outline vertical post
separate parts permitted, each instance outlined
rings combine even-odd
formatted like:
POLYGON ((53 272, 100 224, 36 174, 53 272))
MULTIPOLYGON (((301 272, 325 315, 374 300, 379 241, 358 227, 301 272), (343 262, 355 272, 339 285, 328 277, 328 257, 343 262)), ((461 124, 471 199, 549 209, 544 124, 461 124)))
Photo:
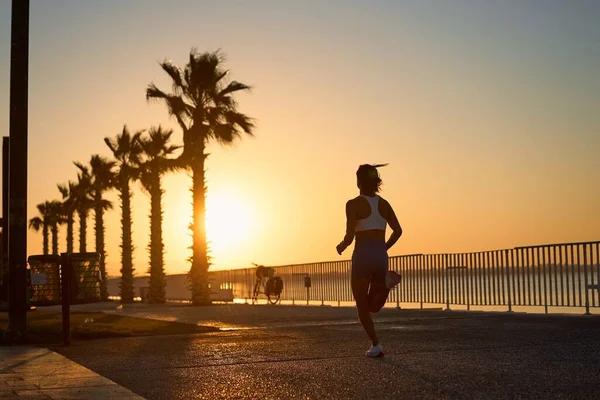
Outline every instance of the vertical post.
POLYGON ((9 231, 9 149, 10 137, 3 137, 2 152, 2 235, 2 281, 0 301, 4 303, 8 301, 8 277, 9 263, 8 259, 9 245, 8 239, 9 231))
POLYGON ((27 176, 28 120, 28 69, 29 37, 29 0, 12 0, 11 40, 10 89, 10 124, 9 191, 10 200, 9 205, 9 327, 9 337, 17 339, 26 336, 26 281, 27 225, 27 176))
POLYGON ((467 260, 469 256, 465 254, 463 257, 463 261, 466 273, 466 284, 465 295, 467 306, 467 311, 470 311, 471 307, 470 285, 470 275, 471 273, 470 268, 470 264, 467 260))
MULTIPOLYGON (((548 302, 547 292, 546 269, 546 248, 541 248, 542 255, 540 260, 540 255, 539 253, 540 249, 539 247, 537 253, 538 261, 538 265, 542 264, 541 265, 541 278, 543 278, 544 303, 545 313, 546 314, 548 314, 548 302)), ((542 290, 541 284, 540 286, 540 290, 542 290)))
POLYGON ((319 271, 319 281, 321 288, 321 306, 324 306, 324 288, 325 284, 324 277, 324 264, 320 263, 318 267, 319 271))
MULTIPOLYGON (((244 271, 244 278, 246 285, 244 286, 250 287, 250 285, 248 285, 248 270, 247 267, 244 271)), ((249 292, 248 290, 248 295, 244 296, 245 298, 244 304, 248 304, 248 298, 249 292)))
MULTIPOLYGON (((589 284, 587 268, 587 263, 588 259, 587 254, 587 246, 585 243, 583 246, 583 253, 584 275, 584 279, 585 301, 585 311, 586 309, 585 315, 591 315, 590 313, 589 294, 589 290, 588 286, 589 284)), ((591 255, 590 257, 590 261, 592 259, 591 255)))
POLYGON ((445 274, 446 286, 445 284, 446 290, 446 311, 451 311, 450 307, 449 290, 449 276, 448 278, 449 271, 448 258, 448 254, 446 254, 445 256, 444 254, 445 264, 445 274))
MULTIPOLYGON (((400 285, 401 284, 397 285, 395 289, 396 291, 396 307, 397 309, 401 309, 400 304, 400 285)), ((393 258, 394 270, 395 271, 398 273, 399 273, 398 268, 398 264, 400 260, 399 258, 393 258)), ((402 279, 404 278, 403 276, 402 279)))
POLYGON ((68 253, 62 253, 61 258, 61 292, 62 314, 62 324, 63 340, 65 345, 70 345, 71 341, 70 314, 70 304, 71 300, 70 296, 71 292, 71 278, 72 270, 71 255, 68 253))
MULTIPOLYGON (((508 255, 506 254, 505 262, 506 262, 507 287, 508 295, 508 312, 511 313, 512 311, 512 307, 511 278, 512 274, 509 274, 509 269, 508 267, 510 263, 510 269, 510 270, 514 272, 514 253, 515 249, 511 250, 510 251, 510 262, 508 260, 508 255)), ((510 250, 505 251, 507 252, 510 250)))
POLYGON ((422 264, 420 260, 416 260, 416 266, 417 285, 418 297, 420 304, 420 308, 422 311, 423 307, 423 293, 422 286, 423 288, 422 281, 422 276, 421 272, 422 268, 422 264))

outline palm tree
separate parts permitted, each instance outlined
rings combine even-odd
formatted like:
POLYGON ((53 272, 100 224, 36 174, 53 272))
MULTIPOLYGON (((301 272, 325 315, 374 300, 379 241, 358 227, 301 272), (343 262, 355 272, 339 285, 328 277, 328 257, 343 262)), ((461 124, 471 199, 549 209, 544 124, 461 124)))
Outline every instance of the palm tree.
POLYGON ((37 232, 42 230, 43 240, 43 255, 49 255, 49 232, 50 222, 51 206, 50 202, 46 201, 37 205, 36 207, 38 211, 39 215, 29 220, 29 228, 37 232))
POLYGON ((161 178, 164 173, 177 167, 175 159, 169 158, 179 147, 169 143, 174 130, 164 130, 160 127, 151 128, 148 135, 140 137, 140 145, 143 152, 143 158, 140 165, 140 180, 143 188, 151 197, 150 222, 150 239, 148 248, 150 257, 150 285, 149 302, 154 303, 164 303, 166 284, 164 266, 164 246, 162 238, 162 199, 163 191, 161 185, 161 178))
POLYGON ((190 273, 193 305, 202 305, 210 303, 209 295, 208 274, 209 263, 205 225, 206 184, 205 177, 206 146, 211 140, 223 145, 231 144, 244 133, 252 136, 254 128, 252 119, 238 111, 237 103, 233 97, 236 93, 250 90, 249 86, 241 82, 224 80, 228 72, 223 66, 225 59, 223 54, 216 52, 199 53, 193 48, 189 55, 189 60, 183 70, 168 61, 159 64, 172 80, 172 93, 163 92, 153 84, 149 85, 146 92, 146 100, 159 100, 166 104, 169 114, 175 118, 182 129, 184 149, 180 159, 183 166, 192 171, 193 187, 193 221, 192 225, 193 241, 192 263, 190 273))
POLYGON ((78 180, 75 192, 75 206, 79 219, 79 244, 80 242, 79 251, 83 253, 87 252, 87 219, 89 211, 93 208, 94 204, 93 200, 90 194, 91 190, 91 178, 83 173, 78 173, 78 180))
POLYGON ((85 175, 91 180, 91 196, 93 197, 95 218, 95 240, 96 252, 100 254, 100 272, 102 277, 101 284, 101 296, 102 300, 108 300, 108 293, 106 283, 106 267, 105 232, 103 216, 105 211, 111 210, 114 206, 111 202, 103 198, 103 194, 114 187, 114 183, 115 175, 113 169, 116 163, 98 155, 92 155, 90 160, 89 167, 77 162, 75 164, 81 171, 85 175))
POLYGON ((65 224, 65 217, 62 202, 54 200, 48 203, 48 209, 49 213, 48 218, 48 223, 50 228, 52 239, 52 254, 57 255, 59 254, 58 245, 58 231, 59 225, 65 224))
POLYGON ((134 247, 132 243, 131 195, 130 186, 130 181, 136 180, 139 176, 139 172, 138 168, 141 149, 139 139, 143 131, 139 131, 131 135, 126 126, 124 126, 122 132, 113 139, 105 138, 105 142, 112 152, 116 160, 116 164, 117 170, 115 180, 115 186, 119 192, 121 201, 122 219, 121 218, 122 230, 122 239, 121 252, 122 264, 121 273, 122 275, 120 287, 121 295, 121 302, 126 303, 133 302, 134 293, 133 280, 133 255, 134 247))
POLYGON ((67 229, 67 253, 73 253, 73 244, 74 240, 73 235, 74 215, 75 209, 77 190, 76 182, 69 181, 67 185, 58 185, 58 188, 62 196, 63 202, 62 201, 63 213, 66 217, 67 229))

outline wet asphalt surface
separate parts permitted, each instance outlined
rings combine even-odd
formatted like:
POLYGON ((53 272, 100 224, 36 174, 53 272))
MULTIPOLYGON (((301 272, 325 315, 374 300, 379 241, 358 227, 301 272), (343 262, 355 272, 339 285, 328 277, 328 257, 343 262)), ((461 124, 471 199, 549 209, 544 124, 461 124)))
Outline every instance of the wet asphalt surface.
POLYGON ((342 399, 501 398, 580 399, 600 397, 600 317, 526 315, 429 311, 384 310, 377 317, 377 326, 386 356, 375 360, 364 357, 368 342, 351 308, 232 305, 207 307, 202 309, 186 306, 156 308, 138 307, 124 310, 123 314, 198 323, 206 320, 209 325, 236 329, 212 333, 96 340, 76 343, 52 349, 149 399, 342 399))

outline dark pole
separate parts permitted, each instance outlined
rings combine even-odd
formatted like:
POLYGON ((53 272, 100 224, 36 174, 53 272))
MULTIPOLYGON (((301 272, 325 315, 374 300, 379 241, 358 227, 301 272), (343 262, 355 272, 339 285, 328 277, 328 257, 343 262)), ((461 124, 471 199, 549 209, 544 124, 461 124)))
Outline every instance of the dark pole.
POLYGON ((27 237, 27 173, 28 162, 27 158, 28 142, 28 66, 29 40, 29 0, 12 0, 10 87, 10 121, 9 194, 10 198, 9 211, 9 329, 11 337, 18 340, 24 337, 26 333, 26 281, 27 237))
POLYGON ((71 292, 71 281, 73 272, 71 254, 69 253, 62 253, 60 265, 61 271, 61 290, 62 312, 62 323, 63 341, 65 345, 70 345, 71 341, 70 312, 70 306, 71 300, 70 296, 71 292))
POLYGON ((8 183, 9 171, 9 144, 10 140, 7 136, 3 137, 2 150, 2 223, 2 247, 3 251, 2 258, 2 264, 3 268, 2 273, 1 302, 8 302, 8 245, 9 207, 9 187, 8 183))

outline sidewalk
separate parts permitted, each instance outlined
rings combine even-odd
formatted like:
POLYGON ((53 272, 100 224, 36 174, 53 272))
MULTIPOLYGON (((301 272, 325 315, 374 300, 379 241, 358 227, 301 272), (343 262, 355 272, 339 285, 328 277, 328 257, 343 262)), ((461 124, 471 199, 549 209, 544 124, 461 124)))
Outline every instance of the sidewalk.
POLYGON ((27 346, 16 346, 14 347, 0 347, 0 399, 117 399, 121 400, 130 399, 144 399, 125 388, 62 356, 47 349, 27 346))

